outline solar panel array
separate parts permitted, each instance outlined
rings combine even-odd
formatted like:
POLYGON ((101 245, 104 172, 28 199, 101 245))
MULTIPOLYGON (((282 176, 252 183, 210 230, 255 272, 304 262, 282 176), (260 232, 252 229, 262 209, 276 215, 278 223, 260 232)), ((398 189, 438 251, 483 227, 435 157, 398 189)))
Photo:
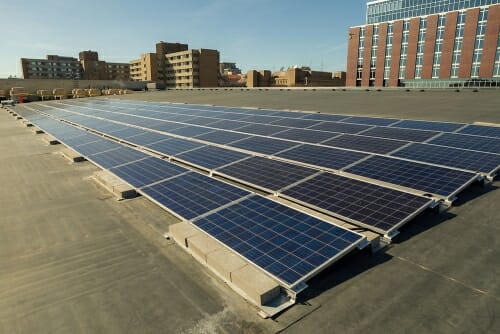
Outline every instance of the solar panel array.
MULTIPOLYGON (((75 124, 194 167, 212 171, 216 175, 270 192, 305 206, 388 236, 399 228, 434 202, 421 194, 430 194, 437 198, 450 199, 481 175, 494 176, 499 167, 500 145, 496 128, 454 123, 262 110, 95 99, 91 100, 51 102, 36 105, 36 109, 52 117, 75 124)), ((22 110, 38 125, 97 164, 115 174, 153 200, 182 218, 190 220, 200 228, 285 284, 291 286, 309 277, 321 268, 360 243, 362 237, 345 229, 322 221, 233 185, 198 173, 174 163, 153 157, 147 152, 134 149, 30 111, 22 110)))
MULTIPOLYGON (((40 117, 22 109, 17 109, 40 128, 53 135, 66 144, 74 139, 90 137, 97 146, 87 158, 112 172, 137 189, 143 194, 181 218, 192 220, 194 224, 266 272, 287 287, 291 288, 307 279, 329 264, 364 242, 365 237, 342 227, 321 220, 238 187, 190 170, 165 160, 150 156, 140 151, 47 117, 40 117), (108 160, 99 160, 101 155, 108 160), (105 143, 119 147, 113 148, 105 143)), ((87 144, 70 146, 77 151, 87 144)), ((230 151, 234 154, 239 154, 245 159, 245 154, 230 151)))

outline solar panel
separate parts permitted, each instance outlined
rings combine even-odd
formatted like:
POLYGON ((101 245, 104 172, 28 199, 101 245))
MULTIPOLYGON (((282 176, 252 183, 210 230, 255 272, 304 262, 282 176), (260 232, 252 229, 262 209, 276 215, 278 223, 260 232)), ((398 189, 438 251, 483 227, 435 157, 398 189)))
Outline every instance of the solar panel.
POLYGON ((356 124, 341 123, 333 122, 324 122, 313 126, 309 128, 311 129, 334 132, 345 133, 355 134, 365 130, 371 128, 372 126, 356 124))
POLYGON ((297 143, 276 139, 261 137, 252 136, 247 138, 227 144, 229 146, 263 154, 269 154, 267 155, 275 154, 284 150, 288 149, 297 145, 297 143))
POLYGON ((251 134, 267 136, 283 131, 287 129, 286 127, 276 126, 261 124, 250 124, 233 130, 240 132, 251 134))
POLYGON ((221 144, 225 144, 246 138, 250 137, 249 136, 248 134, 244 134, 240 133, 221 130, 214 130, 214 131, 197 136, 194 138, 198 139, 213 143, 221 144))
POLYGON ((290 129, 277 133, 273 134, 272 137, 310 143, 319 143, 337 136, 341 134, 338 133, 330 132, 314 130, 293 128, 295 129, 290 129))
POLYGON ((192 223, 255 265, 273 276, 283 284, 292 287, 314 275, 321 268, 331 263, 347 252, 353 249, 364 240, 363 236, 338 226, 328 223, 260 196, 251 197, 195 221, 192 223))
POLYGON ((192 164, 211 170, 245 158, 249 157, 250 155, 232 150, 222 148, 213 146, 204 146, 175 156, 176 159, 179 159, 192 164))
POLYGON ((191 119, 189 122, 189 124, 196 125, 204 126, 214 122, 218 120, 216 118, 202 117, 198 117, 191 119))
POLYGON ((417 142, 422 142, 427 140, 439 134, 439 132, 420 130, 406 129, 387 127, 375 127, 362 133, 363 135, 368 136, 379 137, 384 138, 401 140, 417 142))
POLYGON ((194 126, 185 126, 180 128, 179 128, 169 131, 169 133, 187 137, 193 137, 209 132, 213 131, 213 129, 204 127, 194 126))
POLYGON ((348 117, 350 117, 345 115, 325 114, 315 113, 306 114, 306 115, 300 118, 305 119, 310 119, 314 120, 327 121, 334 122, 342 120, 348 117))
POLYGON ((379 156, 373 156, 346 169, 346 172, 410 188, 421 191, 425 193, 434 194, 449 198, 469 184, 476 178, 476 174, 443 167, 434 166, 392 158, 379 156))
POLYGON ((193 141, 177 138, 168 138, 170 139, 165 139, 161 141, 146 145, 144 146, 157 152, 167 155, 174 155, 204 146, 203 144, 194 142, 193 141))
POLYGON ((242 198, 250 194, 249 192, 215 179, 194 172, 190 172, 150 186, 141 188, 141 192, 147 195, 161 205, 185 219, 193 219, 208 212, 242 198))
POLYGON ((88 157, 90 155, 108 151, 114 149, 122 147, 122 145, 105 139, 100 139, 100 140, 75 146, 75 150, 84 156, 88 157))
POLYGON ((435 131, 450 132, 455 131, 460 128, 466 125, 461 123, 439 122, 430 121, 414 120, 403 120, 390 126, 392 127, 404 128, 435 131))
POLYGON ((217 170, 216 173, 224 175, 265 189, 271 191, 277 191, 283 188, 299 181, 318 172, 317 170, 287 163, 266 158, 258 157, 253 157, 230 165, 217 170))
POLYGON ((143 146, 157 142, 169 138, 173 138, 171 137, 163 134, 152 132, 144 132, 146 133, 127 138, 127 142, 128 141, 135 144, 139 146, 143 146))
POLYGON ((307 128, 318 124, 322 121, 315 120, 311 120, 292 118, 282 118, 272 122, 271 124, 284 126, 296 128, 307 128))
POLYGON ((215 122, 209 124, 208 126, 213 128, 225 130, 233 130, 239 128, 243 126, 248 125, 248 123, 236 121, 228 120, 219 120, 217 121, 213 121, 215 122))
POLYGON ((148 157, 148 158, 112 168, 110 171, 134 187, 139 188, 187 172, 188 170, 167 161, 153 157, 148 157))
POLYGON ((107 169, 142 159, 150 156, 146 154, 131 148, 121 146, 123 147, 121 147, 101 153, 94 154, 89 156, 89 159, 99 165, 103 168, 107 169))
POLYGON ((415 143, 392 154, 391 155, 393 156, 420 161, 472 171, 490 174, 494 173, 500 166, 500 155, 466 150, 446 147, 426 144, 415 143))
POLYGON ((272 122, 281 119, 278 117, 269 116, 261 115, 251 115, 241 119, 241 121, 252 123, 267 124, 273 123, 272 122))
POLYGON ((466 127, 459 131, 458 132, 463 134, 467 134, 481 136, 497 138, 500 138, 500 126, 486 126, 476 125, 470 124, 472 125, 467 125, 466 127))
POLYGON ((357 152, 327 147, 318 146, 306 144, 304 144, 289 150, 275 155, 279 157, 312 165, 332 169, 340 169, 368 156, 368 154, 357 152))
POLYGON ((359 225, 383 234, 389 234, 432 204, 430 199, 383 187, 373 184, 329 173, 322 173, 282 192, 281 195, 337 217, 349 220, 359 225))
POLYGON ((394 123, 399 121, 399 119, 389 118, 366 117, 359 116, 354 116, 343 119, 342 122, 360 124, 371 125, 384 126, 388 126, 394 123))
POLYGON ((167 133, 172 131, 173 130, 179 128, 187 126, 184 124, 169 122, 165 121, 161 121, 157 120, 155 124, 147 127, 153 129, 160 131, 167 132, 167 133))
POLYGON ((145 130, 140 129, 138 128, 130 127, 126 127, 126 128, 116 131, 110 132, 110 136, 111 135, 116 138, 124 139, 146 133, 145 130))
POLYGON ((500 154, 500 139, 461 134, 445 133, 428 142, 428 143, 432 144, 445 146, 477 151, 487 152, 491 153, 500 154))
POLYGON ((324 145, 337 147, 373 153, 386 154, 391 152, 409 143, 405 141, 400 141, 382 138, 364 136, 362 135, 351 135, 345 134, 321 143, 324 145))

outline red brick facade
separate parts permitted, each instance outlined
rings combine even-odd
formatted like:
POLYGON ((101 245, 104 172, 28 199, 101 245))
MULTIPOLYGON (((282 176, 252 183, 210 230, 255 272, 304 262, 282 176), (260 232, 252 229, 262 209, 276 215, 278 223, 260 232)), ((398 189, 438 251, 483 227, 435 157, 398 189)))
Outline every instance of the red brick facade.
POLYGON ((394 31, 393 40, 393 44, 391 58, 391 65, 389 82, 389 86, 393 87, 398 86, 399 78, 400 59, 401 53, 401 47, 403 27, 403 21, 402 20, 394 22, 393 33, 394 31))
POLYGON ((365 31, 364 50, 363 66, 362 79, 361 85, 364 86, 369 86, 370 74, 370 68, 371 58, 373 31, 373 25, 369 25, 371 26, 367 26, 365 31))
POLYGON ((490 7, 488 14, 488 19, 486 28, 484 44, 480 70, 480 77, 491 77, 493 74, 494 65, 497 47, 498 38, 500 30, 500 5, 495 5, 490 7))
POLYGON ((410 26, 409 33, 407 55, 406 68, 405 79, 413 79, 415 76, 416 57, 418 40, 420 25, 420 17, 410 19, 410 26))
POLYGON ((375 74, 375 86, 379 86, 379 87, 384 85, 384 71, 386 51, 387 35, 388 23, 381 23, 379 26, 379 31, 378 46, 377 53, 376 68, 377 70, 375 74))
POLYGON ((475 39, 477 27, 479 12, 479 8, 475 8, 467 10, 466 19, 464 30, 463 43, 462 51, 461 60, 459 71, 459 78, 469 78, 471 74, 473 56, 475 39))
POLYGON ((356 86, 357 66, 359 45, 360 29, 359 27, 349 29, 348 52, 347 67, 346 82, 346 86, 356 86))
POLYGON ((454 49, 455 41, 458 12, 451 12, 446 15, 446 20, 444 34, 442 50, 441 61, 440 73, 439 78, 450 78, 451 73, 452 59, 454 49))
POLYGON ((438 15, 432 15, 427 18, 427 29, 425 39, 424 52, 423 61, 422 72, 421 79, 430 79, 432 76, 432 71, 436 39, 437 31, 438 15))

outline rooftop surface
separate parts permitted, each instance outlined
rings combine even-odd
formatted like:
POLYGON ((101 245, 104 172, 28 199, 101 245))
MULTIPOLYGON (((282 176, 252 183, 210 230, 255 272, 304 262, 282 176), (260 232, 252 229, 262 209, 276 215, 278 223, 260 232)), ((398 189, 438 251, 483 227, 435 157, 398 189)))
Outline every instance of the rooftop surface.
MULTIPOLYGON (((61 147, 45 145, 40 138, 16 121, 4 110, 0 110, 0 181, 2 185, 0 207, 0 333, 104 332, 257 333, 282 331, 286 333, 358 333, 368 331, 376 333, 496 333, 500 331, 500 229, 497 205, 500 201, 499 181, 487 187, 475 185, 461 194, 455 206, 442 215, 427 212, 405 226, 389 248, 375 254, 364 252, 351 254, 313 279, 296 305, 274 319, 264 320, 241 298, 179 247, 161 236, 177 220, 144 198, 118 202, 107 192, 97 187, 89 178, 98 169, 88 162, 71 165, 58 154, 61 147)), ((464 122, 500 122, 500 93, 492 91, 435 92, 373 91, 206 91, 155 92, 127 95, 127 99, 318 111, 345 114, 395 117, 464 122)))

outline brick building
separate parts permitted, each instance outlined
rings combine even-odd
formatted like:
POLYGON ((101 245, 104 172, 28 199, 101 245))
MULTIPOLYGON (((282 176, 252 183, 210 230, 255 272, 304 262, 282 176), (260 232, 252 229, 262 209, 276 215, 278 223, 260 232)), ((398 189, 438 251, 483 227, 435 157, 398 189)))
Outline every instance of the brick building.
POLYGON ((367 3, 367 24, 350 28, 348 44, 347 75, 346 86, 436 87, 500 86, 500 0, 378 0, 367 3))

